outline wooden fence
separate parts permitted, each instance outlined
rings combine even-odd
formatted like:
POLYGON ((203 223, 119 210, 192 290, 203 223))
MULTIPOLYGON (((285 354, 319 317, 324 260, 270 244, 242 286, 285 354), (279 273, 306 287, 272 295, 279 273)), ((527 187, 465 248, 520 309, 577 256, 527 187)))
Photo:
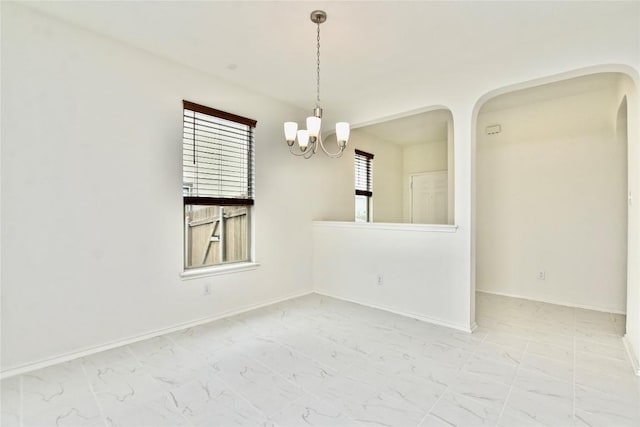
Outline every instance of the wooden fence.
POLYGON ((192 206, 190 211, 185 214, 185 261, 187 267, 193 267, 230 262, 247 260, 249 256, 248 251, 248 228, 249 224, 247 207, 229 206, 192 206))

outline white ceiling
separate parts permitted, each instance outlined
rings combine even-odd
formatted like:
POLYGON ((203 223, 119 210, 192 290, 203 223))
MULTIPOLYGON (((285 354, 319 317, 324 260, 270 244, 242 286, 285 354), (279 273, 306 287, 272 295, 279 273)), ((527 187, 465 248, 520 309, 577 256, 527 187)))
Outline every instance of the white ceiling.
POLYGON ((87 1, 83 2, 32 2, 27 5, 72 23, 200 70, 304 109, 312 110, 315 98, 315 25, 308 20, 312 9, 326 9, 329 18, 321 27, 322 82, 321 95, 326 118, 360 123, 438 103, 424 95, 442 91, 451 82, 450 75, 464 76, 462 80, 483 77, 490 80, 493 74, 504 71, 504 58, 512 59, 520 70, 543 63, 551 54, 555 58, 572 53, 569 44, 581 47, 576 57, 595 48, 591 41, 578 36, 589 32, 591 39, 613 37, 624 38, 637 27, 638 4, 634 2, 428 2, 302 1, 282 2, 270 1, 150 2, 87 1), (541 52, 539 40, 548 40, 541 52))
POLYGON ((402 146, 406 146, 431 142, 436 142, 447 141, 448 133, 448 122, 452 117, 450 111, 440 109, 402 117, 365 126, 358 128, 358 130, 377 137, 383 140, 402 146))
MULTIPOLYGON (((480 113, 492 112, 576 95, 584 93, 605 90, 614 91, 619 81, 620 75, 616 73, 599 73, 565 80, 507 93, 488 100, 482 107, 480 113)), ((387 142, 402 146, 406 146, 434 142, 447 141, 448 121, 453 119, 450 110, 438 109, 382 121, 357 128, 358 130, 374 136, 387 142)))
POLYGON ((515 91, 493 98, 484 103, 480 112, 489 112, 506 109, 528 104, 543 102, 554 99, 576 95, 588 92, 604 90, 615 90, 616 85, 619 81, 620 75, 616 73, 599 73, 570 79, 515 91))

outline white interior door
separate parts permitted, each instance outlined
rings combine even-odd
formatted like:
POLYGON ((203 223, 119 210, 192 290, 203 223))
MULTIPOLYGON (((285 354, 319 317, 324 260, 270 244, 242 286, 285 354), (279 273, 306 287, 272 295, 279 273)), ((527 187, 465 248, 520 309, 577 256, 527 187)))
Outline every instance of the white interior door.
POLYGON ((447 210, 448 208, 448 180, 447 172, 433 172, 410 175, 411 223, 435 224, 446 224, 448 220, 447 210))

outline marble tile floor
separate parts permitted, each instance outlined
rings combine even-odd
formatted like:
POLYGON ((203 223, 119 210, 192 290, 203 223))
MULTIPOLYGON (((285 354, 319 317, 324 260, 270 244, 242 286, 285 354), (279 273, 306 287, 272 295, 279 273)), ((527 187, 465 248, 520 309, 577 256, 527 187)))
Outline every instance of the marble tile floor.
POLYGON ((225 319, 3 380, 1 384, 1 426, 460 426, 640 426, 640 378, 633 375, 620 338, 624 329, 624 316, 477 293, 477 318, 480 326, 472 335, 374 309, 314 294, 225 319))

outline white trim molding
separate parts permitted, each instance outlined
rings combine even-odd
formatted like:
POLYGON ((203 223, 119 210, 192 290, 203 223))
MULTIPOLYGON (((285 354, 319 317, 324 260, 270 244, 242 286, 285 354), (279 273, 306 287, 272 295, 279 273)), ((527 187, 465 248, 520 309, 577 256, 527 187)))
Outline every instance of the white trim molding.
POLYGON ((313 221, 313 226, 320 228, 346 228, 366 230, 387 230, 408 231, 431 232, 453 233, 457 232, 458 226, 456 225, 440 224, 422 224, 400 223, 383 223, 361 222, 335 221, 313 221))
POLYGON ((170 333, 186 329, 257 309, 292 299, 297 298, 314 293, 311 289, 310 291, 299 292, 282 297, 276 298, 241 308, 224 312, 220 314, 205 317, 156 330, 130 337, 70 352, 33 362, 20 365, 0 371, 0 379, 2 379, 29 372, 57 364, 62 363, 101 352, 170 333))
POLYGON ((251 262, 243 262, 241 263, 235 263, 205 267, 186 270, 180 274, 181 280, 188 280, 205 277, 228 274, 257 269, 260 265, 259 263, 251 262))
POLYGON ((471 331, 471 333, 473 333, 477 330, 479 326, 477 322, 473 321, 473 322, 470 329, 471 331))
POLYGON ((575 304, 571 303, 558 301, 547 299, 541 299, 524 296, 515 294, 491 291, 479 289, 476 289, 476 292, 479 292, 493 295, 504 296, 514 298, 522 299, 530 301, 540 302, 557 305, 568 307, 584 309, 608 313, 612 313, 617 314, 626 315, 626 312, 618 310, 607 308, 597 307, 586 305, 575 304))
POLYGON ((472 328, 464 325, 461 325, 438 319, 417 314, 410 312, 397 310, 386 306, 381 306, 376 304, 372 304, 335 295, 316 288, 315 293, 332 298, 380 310, 422 321, 428 323, 446 327, 468 333, 472 333, 475 327, 472 328))
POLYGON ((632 367, 633 371, 635 375, 640 376, 640 364, 634 353, 633 348, 628 338, 628 334, 625 334, 622 339, 629 361, 632 367))

